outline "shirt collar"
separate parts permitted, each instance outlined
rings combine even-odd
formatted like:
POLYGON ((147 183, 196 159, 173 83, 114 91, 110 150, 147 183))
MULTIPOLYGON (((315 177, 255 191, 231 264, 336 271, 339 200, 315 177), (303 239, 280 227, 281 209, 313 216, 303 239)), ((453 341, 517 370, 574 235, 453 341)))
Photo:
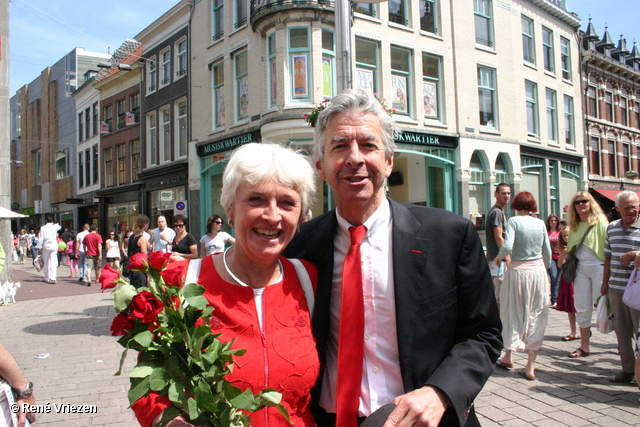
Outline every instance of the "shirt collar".
MULTIPOLYGON (((378 235, 388 229, 391 223, 391 213, 389 200, 385 197, 383 202, 369 218, 365 221, 364 225, 366 226, 367 230, 365 237, 370 242, 374 241, 378 235)), ((340 234, 347 237, 348 240, 350 240, 349 228, 354 226, 342 217, 336 207, 336 215, 339 227, 340 234)))

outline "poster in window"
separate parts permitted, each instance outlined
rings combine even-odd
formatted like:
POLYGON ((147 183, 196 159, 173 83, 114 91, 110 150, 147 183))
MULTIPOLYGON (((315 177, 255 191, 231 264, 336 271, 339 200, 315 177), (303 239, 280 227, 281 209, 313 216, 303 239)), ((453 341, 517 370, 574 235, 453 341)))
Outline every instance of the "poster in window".
POLYGON ((277 66, 275 61, 274 60, 271 64, 271 87, 272 99, 272 103, 275 103, 278 98, 277 91, 277 66))
POLYGON ((333 95, 332 72, 332 59, 325 57, 322 60, 323 82, 323 96, 326 98, 331 98, 333 95))
POLYGON ((294 97, 301 98, 308 97, 309 92, 308 91, 307 66, 307 55, 305 54, 303 55, 294 55, 293 58, 294 87, 294 97))
POLYGON ((371 92, 375 91, 374 90, 373 74, 373 70, 357 69, 357 89, 367 90, 371 92))
POLYGON ((244 118, 248 117, 248 105, 249 107, 248 98, 248 78, 244 77, 238 81, 239 89, 239 111, 238 118, 244 118))
POLYGON ((437 116, 437 107, 438 103, 437 96, 436 84, 429 82, 423 82, 423 98, 425 113, 426 116, 437 116))
POLYGON ((401 113, 407 113, 407 97, 406 82, 406 78, 401 76, 392 76, 392 90, 393 98, 392 107, 401 113))
POLYGON ((217 89, 216 90, 216 127, 225 125, 225 111, 224 92, 222 87, 217 89))

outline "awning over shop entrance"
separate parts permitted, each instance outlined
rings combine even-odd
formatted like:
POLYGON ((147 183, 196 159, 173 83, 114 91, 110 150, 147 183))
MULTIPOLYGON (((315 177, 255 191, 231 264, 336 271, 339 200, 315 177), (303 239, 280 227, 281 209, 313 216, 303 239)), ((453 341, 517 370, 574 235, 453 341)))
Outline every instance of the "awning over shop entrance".
MULTIPOLYGON (((599 189, 597 188, 592 188, 592 189, 608 199, 615 202, 616 195, 624 190, 599 189)), ((637 193, 639 198, 640 196, 640 192, 636 191, 636 195, 637 193)))

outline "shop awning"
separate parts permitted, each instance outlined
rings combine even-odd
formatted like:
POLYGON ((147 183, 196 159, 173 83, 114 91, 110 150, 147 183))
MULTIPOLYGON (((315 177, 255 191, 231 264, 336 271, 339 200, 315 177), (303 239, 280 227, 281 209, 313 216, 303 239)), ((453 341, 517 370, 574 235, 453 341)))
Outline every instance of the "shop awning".
POLYGON ((623 190, 600 189, 594 188, 593 188, 591 188, 603 196, 609 199, 610 200, 615 201, 615 196, 623 190))

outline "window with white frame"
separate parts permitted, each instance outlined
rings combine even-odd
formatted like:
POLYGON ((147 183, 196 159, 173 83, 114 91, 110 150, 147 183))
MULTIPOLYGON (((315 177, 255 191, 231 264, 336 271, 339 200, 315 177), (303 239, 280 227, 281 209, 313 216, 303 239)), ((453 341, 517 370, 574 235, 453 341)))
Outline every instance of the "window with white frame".
POLYGON ((111 104, 103 107, 103 119, 104 123, 106 123, 107 132, 113 132, 113 105, 111 104))
POLYGON ((220 39, 224 36, 224 10, 223 8, 224 4, 224 0, 213 0, 212 5, 212 41, 216 41, 220 39))
POLYGON ((359 13, 370 16, 374 18, 377 17, 377 9, 375 3, 352 2, 354 9, 353 9, 355 13, 359 13))
POLYGON ((41 181, 42 165, 41 161, 42 159, 41 154, 41 150, 36 150, 38 151, 33 152, 34 177, 34 185, 41 185, 41 181))
POLYGON ((355 46, 356 69, 355 88, 360 89, 367 90, 374 93, 378 92, 378 43, 367 41, 360 39, 356 39, 355 46))
POLYGON ((175 79, 179 79, 187 74, 188 59, 187 54, 187 42, 186 38, 183 38, 177 42, 175 46, 176 57, 175 62, 176 66, 175 75, 175 79))
POLYGON ((310 68, 311 64, 309 32, 309 27, 290 27, 288 30, 289 54, 289 68, 291 71, 290 79, 291 83, 291 98, 295 100, 302 100, 307 101, 311 99, 311 78, 310 68))
POLYGON ((628 98, 624 96, 620 96, 620 123, 624 126, 628 126, 628 98))
POLYGON ((55 166, 56 172, 56 180, 63 179, 69 175, 69 148, 65 148, 56 152, 55 166))
POLYGON ((557 143, 558 134, 557 129, 557 95, 555 91, 551 89, 547 88, 546 91, 546 104, 547 126, 547 134, 548 142, 557 143))
POLYGON ((589 155, 590 159, 590 173, 596 175, 601 175, 600 147, 600 138, 597 136, 592 136, 591 138, 590 151, 589 155))
POLYGON ((573 98, 567 95, 564 95, 564 104, 565 144, 568 146, 575 146, 575 128, 574 107, 573 98))
POLYGON ((474 0, 474 10, 475 32, 476 44, 493 48, 494 47, 493 30, 492 0, 474 0))
POLYGON ((617 177, 617 172, 616 145, 615 140, 609 139, 607 145, 607 149, 608 147, 607 153, 608 167, 609 171, 608 176, 617 177))
POLYGON ((553 35, 553 31, 547 28, 543 27, 542 30, 543 54, 544 62, 544 69, 549 72, 553 73, 555 69, 554 64, 554 56, 553 35))
POLYGON ((156 56, 152 56, 147 62, 147 68, 146 66, 147 74, 147 94, 152 93, 157 89, 157 60, 156 56))
POLYGON ((392 106, 398 114, 410 115, 410 111, 409 106, 412 105, 410 81, 412 81, 411 72, 411 52, 405 49, 395 47, 391 47, 391 77, 392 93, 390 98, 392 99, 392 106))
POLYGON ((90 186, 91 184, 91 150, 89 149, 85 149, 84 155, 85 165, 85 180, 86 186, 90 186))
POLYGON ((235 16, 234 29, 240 28, 246 25, 247 21, 247 11, 248 7, 247 6, 248 0, 235 0, 235 16))
POLYGON ((93 177, 92 184, 94 185, 98 183, 99 175, 99 163, 98 146, 97 144, 93 146, 92 147, 92 179, 93 177))
POLYGON ((83 153, 81 150, 78 154, 78 188, 83 188, 84 186, 84 170, 83 153))
POLYGON ((212 67, 213 98, 212 102, 213 106, 213 119, 214 129, 225 126, 225 110, 224 87, 224 63, 221 61, 216 63, 212 67))
POLYGON ((84 116, 82 112, 81 112, 79 113, 78 114, 78 143, 81 143, 84 139, 84 116))
POLYGON ((497 118, 497 102, 495 70, 487 67, 478 67, 478 80, 479 102, 479 112, 480 126, 493 129, 498 129, 497 118))
POLYGON ((606 117, 603 119, 613 122, 614 120, 613 100, 613 96, 612 92, 606 90, 605 95, 605 109, 606 117))
POLYGON ((634 103, 635 128, 640 129, 640 96, 636 94, 636 99, 634 103))
POLYGON ((537 84, 533 82, 525 80, 525 95, 526 103, 527 125, 527 132, 529 136, 538 138, 539 136, 538 101, 537 84))
POLYGON ((170 83, 171 79, 171 49, 168 47, 160 53, 160 87, 166 86, 170 83))
POLYGON ((121 129, 125 127, 125 100, 124 99, 116 101, 117 124, 117 129, 121 129))
POLYGON ((469 180, 469 207, 470 213, 479 214, 483 214, 487 212, 487 186, 484 179, 484 172, 485 168, 477 151, 472 154, 469 167, 471 171, 471 176, 469 180))
POLYGON ((176 116, 176 133, 175 137, 176 143, 176 152, 179 159, 187 156, 188 145, 187 132, 187 99, 181 99, 175 105, 174 109, 176 116))
POLYGON ((570 81, 572 77, 571 72, 571 61, 570 54, 571 56, 570 45, 570 40, 564 37, 560 37, 561 64, 562 70, 562 78, 570 81))
POLYGON ((92 107, 92 113, 93 117, 92 124, 92 135, 97 135, 99 127, 98 128, 99 122, 99 111, 98 102, 95 102, 92 107))
POLYGON ((157 132, 157 113, 154 111, 148 114, 146 118, 147 126, 147 139, 146 143, 148 148, 147 150, 148 156, 148 165, 159 165, 159 158, 158 154, 159 152, 157 132))
POLYGON ((140 121, 140 94, 138 91, 137 93, 130 95, 129 101, 130 107, 130 111, 133 116, 135 123, 139 123, 140 121))
POLYGON ((422 55, 423 83, 423 94, 424 114, 426 117, 440 119, 441 87, 441 59, 442 58, 424 53, 422 55))
POLYGON ((172 155, 172 149, 171 126, 171 119, 170 108, 167 106, 160 110, 161 123, 160 136, 161 158, 162 163, 171 161, 172 155))
POLYGON ((419 4, 420 10, 420 29, 429 33, 438 34, 438 6, 439 0, 420 0, 419 4))
POLYGON ((590 85, 587 90, 587 99, 588 109, 587 114, 593 117, 598 117, 598 106, 596 93, 597 93, 596 87, 590 85))
POLYGON ((335 78, 335 49, 334 34, 332 31, 322 28, 322 61, 323 83, 323 97, 326 99, 335 97, 335 89, 336 85, 335 78))
POLYGON ((622 155, 623 155, 622 160, 624 167, 624 172, 627 172, 633 170, 631 155, 631 151, 629 142, 623 142, 622 146, 623 150, 622 155))
POLYGON ((113 154, 113 149, 114 148, 110 147, 103 150, 104 159, 105 175, 105 187, 111 187, 115 185, 114 173, 113 154))
POLYGON ((523 58, 525 62, 535 65, 535 51, 534 28, 534 23, 532 19, 523 15, 521 18, 522 30, 523 58))
POLYGON ((91 107, 89 107, 85 109, 85 139, 89 139, 90 138, 92 134, 91 133, 91 107))
POLYGON ((267 36, 267 49, 268 71, 268 88, 269 106, 274 107, 277 103, 278 90, 277 89, 277 74, 276 51, 276 36, 275 32, 273 32, 267 36))
POLYGON ((389 16, 389 21, 398 24, 405 26, 409 25, 407 6, 407 2, 404 0, 388 0, 389 16))
POLYGON ((126 143, 116 145, 117 166, 118 172, 118 180, 117 184, 122 185, 127 183, 126 174, 126 143))
POLYGON ((235 91, 236 115, 236 122, 248 119, 249 115, 248 74, 248 59, 247 50, 243 50, 234 56, 235 91))

